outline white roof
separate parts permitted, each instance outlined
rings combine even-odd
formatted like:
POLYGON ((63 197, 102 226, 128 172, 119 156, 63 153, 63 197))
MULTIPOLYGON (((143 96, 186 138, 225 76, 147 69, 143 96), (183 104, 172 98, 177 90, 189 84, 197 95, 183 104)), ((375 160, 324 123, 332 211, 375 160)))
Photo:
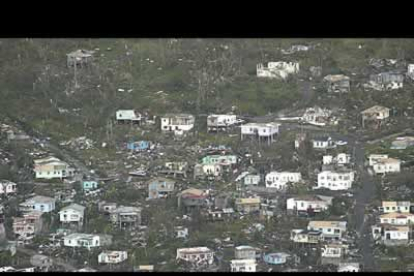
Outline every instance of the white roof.
POLYGON ((181 248, 177 249, 177 253, 209 253, 213 251, 207 247, 194 247, 192 248, 181 248))

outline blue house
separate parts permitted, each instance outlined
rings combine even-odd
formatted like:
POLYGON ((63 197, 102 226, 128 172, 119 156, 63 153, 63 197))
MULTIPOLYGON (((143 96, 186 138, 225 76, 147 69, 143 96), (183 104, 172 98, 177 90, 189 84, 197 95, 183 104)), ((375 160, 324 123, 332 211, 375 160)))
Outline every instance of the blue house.
POLYGON ((148 198, 151 199, 165 198, 170 193, 174 191, 174 189, 175 181, 163 178, 154 178, 149 182, 148 189, 148 198))
POLYGON ((277 265, 286 263, 288 257, 290 257, 290 255, 285 253, 271 253, 264 256, 263 259, 267 264, 277 265))
POLYGON ((96 181, 87 180, 82 182, 82 187, 84 191, 86 191, 93 190, 98 188, 98 182, 96 181))
POLYGON ((150 147, 150 143, 151 142, 142 140, 143 141, 131 142, 127 143, 127 148, 128 150, 139 151, 144 151, 149 149, 150 147))
POLYGON ((52 211, 56 208, 55 207, 56 200, 53 198, 38 195, 31 198, 20 204, 21 210, 24 211, 39 211, 43 213, 47 213, 52 211))

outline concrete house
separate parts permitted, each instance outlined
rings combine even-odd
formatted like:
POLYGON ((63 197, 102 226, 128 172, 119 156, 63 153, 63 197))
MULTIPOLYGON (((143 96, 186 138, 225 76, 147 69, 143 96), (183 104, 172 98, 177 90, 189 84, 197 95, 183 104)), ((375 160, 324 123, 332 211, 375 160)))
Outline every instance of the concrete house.
POLYGON ((322 235, 324 240, 329 239, 341 239, 343 235, 346 231, 347 223, 346 221, 310 221, 307 229, 313 231, 318 231, 322 232, 322 235))
POLYGON ((31 265, 32 265, 36 268, 41 271, 47 272, 53 265, 53 260, 49 257, 44 255, 36 254, 31 257, 30 260, 31 265))
POLYGON ((414 137, 406 136, 402 137, 397 137, 392 143, 390 149, 403 150, 409 147, 410 147, 414 146, 414 137))
POLYGON ((117 208, 117 204, 115 203, 103 201, 102 201, 98 203, 98 208, 99 212, 106 213, 104 214, 109 214, 117 208))
POLYGON ((323 137, 319 137, 312 139, 312 145, 314 149, 328 149, 335 148, 336 146, 336 144, 331 137, 325 136, 323 137))
POLYGON ((377 128, 378 128, 389 118, 390 114, 390 109, 386 107, 376 105, 361 112, 362 116, 362 126, 363 128, 368 125, 373 125, 377 128))
POLYGON ((399 73, 393 72, 384 72, 382 73, 370 75, 370 80, 367 86, 376 90, 381 91, 399 89, 403 87, 404 75, 399 73))
POLYGON ((131 142, 127 143, 127 149, 136 152, 142 152, 150 149, 150 144, 152 144, 148 141, 142 140, 141 141, 131 142))
POLYGON ((13 218, 13 232, 15 235, 17 241, 24 241, 24 242, 32 240, 36 234, 37 234, 41 231, 42 227, 42 222, 41 218, 42 212, 36 211, 34 211, 23 215, 23 217, 17 217, 13 218))
POLYGON ((228 129, 229 127, 233 126, 237 123, 237 119, 236 115, 231 115, 223 114, 219 115, 214 114, 207 116, 207 128, 208 132, 213 132, 224 131, 228 129))
POLYGON ((269 144, 274 141, 275 136, 279 134, 279 130, 280 124, 278 123, 247 123, 249 124, 241 125, 241 139, 242 141, 244 136, 248 136, 253 137, 259 140, 260 143, 263 139, 263 141, 267 141, 268 145, 269 144))
POLYGON ((310 124, 321 126, 327 125, 330 121, 330 116, 331 118, 332 111, 327 109, 323 109, 318 106, 314 106, 316 107, 311 107, 306 109, 304 115, 302 116, 302 120, 310 124))
POLYGON ((286 202, 287 204, 287 210, 293 212, 299 213, 300 212, 306 212, 306 214, 309 210, 313 210, 311 211, 317 213, 327 210, 332 204, 332 201, 333 197, 317 195, 302 195, 304 196, 299 196, 291 198, 288 198, 286 202))
POLYGON ((223 209, 208 210, 207 214, 208 216, 209 221, 224 221, 224 220, 233 218, 234 213, 235 213, 233 208, 221 208, 223 209))
POLYGON ((182 135, 187 132, 194 128, 195 118, 193 115, 187 114, 167 114, 162 117, 161 118, 161 130, 164 132, 171 132, 175 134, 176 135, 182 135))
POLYGON ((84 219, 84 215, 85 207, 75 203, 74 203, 59 210, 60 222, 67 224, 65 223, 75 223, 79 226, 83 225, 84 219))
POLYGON ((181 226, 176 226, 175 228, 174 226, 175 236, 177 238, 181 238, 185 239, 187 238, 189 233, 188 232, 188 228, 181 226))
POLYGON ((329 170, 323 171, 318 174, 317 187, 314 189, 325 188, 331 190, 347 190, 351 188, 353 183, 355 179, 355 172, 344 168, 342 169, 338 168, 335 170, 329 170))
POLYGON ((76 66, 83 67, 88 65, 93 61, 93 57, 94 51, 92 51, 81 49, 79 49, 75 51, 68 54, 67 55, 67 67, 71 67, 76 66))
POLYGON ((236 165, 238 160, 237 156, 233 155, 209 155, 202 158, 202 164, 205 165, 218 164, 222 166, 227 166, 236 165))
POLYGON ((331 244, 325 244, 321 249, 321 257, 324 258, 342 258, 346 255, 348 247, 347 245, 343 244, 333 243, 329 243, 331 244))
POLYGON ((396 213, 388 213, 380 215, 379 219, 381 224, 401 225, 406 225, 413 224, 414 222, 414 214, 406 213, 398 213, 394 212, 396 213))
POLYGON ((296 243, 311 244, 317 244, 323 240, 323 235, 321 231, 317 230, 297 229, 292 229, 291 232, 290 240, 291 240, 296 243))
POLYGON ((239 259, 237 260, 231 260, 230 263, 230 268, 231 272, 256 272, 256 270, 257 264, 255 259, 239 259))
POLYGON ((62 179, 68 177, 72 177, 75 170, 66 163, 55 157, 50 157, 34 160, 34 170, 36 179, 62 179))
POLYGON ((268 62, 266 66, 261 63, 256 66, 257 77, 268 78, 274 78, 283 80, 287 78, 289 75, 293 74, 297 74, 299 71, 299 63, 295 62, 285 62, 281 61, 279 62, 268 62))
POLYGON ((324 85, 329 93, 346 93, 350 92, 350 79, 348 76, 337 74, 339 75, 328 75, 324 77, 323 81, 324 85))
POLYGON ((261 179, 260 175, 250 174, 248 175, 246 175, 243 180, 244 184, 245 185, 252 185, 256 186, 260 183, 261 179))
POLYGON ((127 260, 128 258, 128 256, 127 251, 102 251, 98 256, 98 263, 103 264, 118 264, 127 260))
POLYGON ((338 265, 338 269, 337 272, 359 272, 360 270, 360 264, 358 263, 341 263, 338 265))
POLYGON ((214 252, 210 249, 206 247, 194 247, 192 248, 181 248, 177 249, 177 253, 176 258, 178 260, 182 260, 188 262, 196 263, 201 264, 206 264, 210 265, 213 264, 214 260, 214 252))
POLYGON ((374 240, 380 241, 386 245, 396 245, 407 244, 409 240, 410 227, 408 226, 396 225, 382 224, 378 224, 380 225, 376 225, 372 226, 372 233, 374 240))
POLYGON ((410 209, 411 203, 408 201, 382 201, 382 205, 381 210, 383 213, 393 213, 397 212, 402 213, 410 213, 410 209))
POLYGON ((396 173, 400 172, 401 170, 401 161, 397 159, 393 158, 388 158, 384 159, 380 159, 375 162, 372 166, 373 169, 376 174, 396 173))
POLYGON ((235 259, 256 259, 257 253, 259 251, 258 249, 251 246, 239 246, 235 247, 235 259))
POLYGON ((50 197, 42 196, 38 195, 28 199, 24 202, 19 205, 22 211, 39 211, 43 213, 47 213, 53 211, 55 208, 56 199, 50 197))
POLYGON ((260 210, 261 199, 260 197, 257 197, 253 198, 240 198, 236 199, 235 205, 238 212, 249 213, 256 212, 260 210))
POLYGON ((336 155, 338 156, 327 155, 323 156, 323 163, 324 165, 337 164, 343 165, 344 164, 350 164, 351 160, 351 155, 349 154, 344 153, 340 153, 336 155))
POLYGON ((141 214, 142 208, 137 207, 125 206, 120 206, 110 212, 110 219, 113 224, 121 229, 128 229, 135 228, 141 224, 141 214))
POLYGON ((195 179, 199 178, 203 178, 207 177, 208 178, 214 178, 219 179, 221 176, 223 172, 223 166, 219 164, 196 164, 194 167, 194 172, 193 174, 195 179))
POLYGON ((148 198, 151 199, 155 199, 164 198, 166 197, 174 191, 174 189, 176 181, 171 180, 164 178, 155 178, 151 180, 150 181, 148 185, 148 198))
POLYGON ((290 255, 285 253, 272 253, 264 255, 263 259, 265 263, 273 265, 278 265, 286 263, 290 255))
POLYGON ((84 191, 88 191, 97 189, 98 187, 98 183, 97 181, 89 180, 86 180, 82 181, 82 187, 84 191))
POLYGON ((17 191, 17 184, 8 180, 0 180, 0 195, 3 194, 7 195, 11 194, 15 194, 17 191))
POLYGON ((176 175, 181 175, 185 177, 187 177, 188 163, 189 162, 183 162, 176 161, 172 162, 166 162, 164 166, 165 168, 165 170, 161 171, 167 174, 173 174, 175 178, 176 175))
POLYGON ((143 115, 135 110, 119 110, 117 111, 116 112, 116 119, 117 123, 122 124, 126 123, 130 123, 139 125, 142 124, 143 120, 143 115))
POLYGON ((88 249, 96 247, 104 246, 112 244, 112 235, 94 234, 74 233, 68 235, 63 238, 63 242, 64 246, 71 247, 84 247, 88 249))
POLYGON ((300 172, 278 172, 275 171, 268 173, 265 178, 266 187, 269 188, 285 189, 287 183, 298 183, 302 181, 302 177, 300 172))
POLYGON ((189 189, 184 190, 178 194, 178 207, 184 206, 186 209, 199 208, 207 207, 211 205, 209 199, 208 201, 209 196, 208 195, 205 191, 191 188, 189 189))

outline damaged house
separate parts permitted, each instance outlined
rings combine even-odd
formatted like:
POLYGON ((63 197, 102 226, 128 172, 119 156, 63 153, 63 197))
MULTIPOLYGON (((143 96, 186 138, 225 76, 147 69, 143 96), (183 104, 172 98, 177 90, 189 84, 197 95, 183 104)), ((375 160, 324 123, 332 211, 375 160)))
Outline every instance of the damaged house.
POLYGON ((223 171, 223 166, 219 164, 197 164, 194 166, 194 170, 193 174, 195 179, 202 178, 207 178, 211 180, 213 179, 218 180, 221 178, 223 171))
POLYGON ((325 170, 318 174, 317 187, 314 189, 325 188, 331 190, 347 190, 352 188, 353 181, 355 180, 355 172, 347 168, 337 167, 337 168, 325 170))
POLYGON ((112 223, 116 226, 121 229, 128 229, 135 228, 141 224, 141 213, 142 209, 138 207, 124 206, 120 206, 110 212, 110 219, 112 223))
POLYGON ((263 140, 268 142, 269 145, 273 141, 275 136, 279 134, 279 130, 280 124, 278 123, 247 123, 249 124, 241 125, 241 139, 242 141, 244 136, 248 136, 253 137, 259 140, 260 143, 263 140))
POLYGON ((93 57, 94 51, 92 51, 81 49, 79 49, 66 55, 67 57, 67 67, 79 66, 82 67, 89 65, 93 60, 93 57))
POLYGON ((38 270, 46 272, 53 266, 53 262, 52 258, 49 257, 44 255, 36 254, 31 257, 30 260, 31 265, 32 265, 38 270))
POLYGON ((236 260, 231 260, 230 263, 230 271, 233 272, 256 272, 256 270, 257 264, 255 259, 238 259, 236 260))
POLYGON ((348 246, 344 244, 332 243, 327 243, 329 244, 325 244, 321 249, 321 257, 324 258, 336 258, 340 259, 344 258, 348 251, 348 246))
POLYGON ((407 149, 406 148, 414 146, 414 137, 409 136, 406 136, 402 137, 397 137, 392 143, 390 149, 403 150, 407 149))
POLYGON ((17 191, 17 184, 8 180, 0 180, 0 195, 5 194, 3 195, 15 194, 17 191))
POLYGON ((213 264, 214 260, 214 252, 210 249, 206 247, 194 247, 192 248, 181 248, 177 249, 177 252, 176 259, 199 264, 206 264, 210 265, 213 264))
POLYGON ((128 123, 140 125, 143 123, 143 115, 135 110, 119 110, 117 111, 116 112, 116 119, 117 123, 121 124, 128 123))
POLYGON ((335 157, 331 155, 324 155, 323 158, 323 164, 326 165, 341 165, 350 164, 351 160, 351 156, 350 154, 342 153, 338 153, 335 157))
POLYGON ((13 232, 16 236, 16 240, 26 242, 32 240, 36 234, 40 233, 42 226, 42 221, 41 217, 43 213, 38 211, 34 211, 23 215, 23 217, 17 217, 13 218, 13 232))
POLYGON ((364 128, 367 124, 371 125, 371 124, 375 126, 376 128, 380 128, 383 123, 390 117, 390 109, 386 107, 376 105, 361 112, 362 116, 362 127, 364 128))
POLYGON ((330 239, 334 239, 338 240, 342 239, 343 234, 346 232, 347 226, 347 222, 345 221, 310 221, 308 225, 307 229, 311 231, 320 231, 324 240, 330 239))
POLYGON ((283 80, 287 78, 289 75, 293 74, 297 74, 299 71, 299 63, 295 62, 286 62, 280 61, 282 62, 268 62, 266 67, 263 63, 257 64, 256 70, 257 74, 257 77, 270 78, 275 78, 283 80))
POLYGON ((293 184, 298 183, 302 181, 302 177, 300 172, 278 172, 274 171, 269 173, 268 173, 265 178, 266 186, 268 188, 285 189, 288 182, 293 184))
POLYGON ((299 196, 287 199, 286 203, 288 212, 293 212, 298 214, 301 213, 307 213, 312 212, 317 213, 322 212, 328 209, 332 205, 332 201, 333 197, 318 195, 302 195, 304 196, 299 196))
POLYGON ((304 115, 302 116, 302 120, 307 123, 320 126, 324 126, 330 123, 330 118, 332 114, 332 111, 328 109, 323 109, 317 106, 313 107, 310 107, 306 109, 304 115))
POLYGON ((48 157, 46 158, 34 160, 34 170, 36 179, 62 179, 67 177, 71 177, 74 175, 75 169, 70 167, 68 164, 55 157, 48 157))
POLYGON ((338 74, 340 75, 328 75, 324 77, 323 82, 323 83, 326 88, 328 93, 346 93, 350 92, 350 79, 348 76, 342 75, 338 74))
POLYGON ((414 64, 409 64, 407 68, 407 77, 413 80, 414 80, 414 64))
POLYGON ((236 247, 235 248, 235 259, 255 259, 257 258, 257 254, 261 251, 259 249, 251 246, 238 246, 236 247))
POLYGON ((102 251, 98 256, 98 263, 101 264, 117 264, 125 261, 129 258, 128 257, 127 251, 102 251))
POLYGON ((399 225, 379 224, 372 226, 372 231, 373 239, 380 242, 384 243, 386 245, 400 245, 409 243, 410 228, 409 226, 399 225))
POLYGON ((148 198, 150 199, 154 199, 165 198, 174 191, 175 184, 176 182, 175 181, 164 178, 155 178, 151 180, 150 179, 148 186, 148 198))
POLYGON ((190 209, 207 207, 211 205, 209 199, 208 193, 202 190, 191 188, 189 189, 184 190, 178 194, 178 205, 179 209, 182 206, 188 210, 190 209))
POLYGON ((173 162, 166 162, 164 166, 164 169, 160 172, 168 174, 173 174, 175 178, 176 176, 177 175, 183 175, 181 176, 187 177, 188 163, 189 162, 180 162, 177 161, 173 162))
POLYGON ((193 115, 187 114, 167 114, 162 117, 161 118, 161 130, 164 132, 172 132, 176 135, 182 135, 187 132, 194 128, 195 118, 193 115))
POLYGON ((238 212, 247 213, 251 213, 260 211, 261 203, 261 198, 259 197, 255 197, 253 198, 237 198, 235 203, 236 209, 238 212))
POLYGON ((322 136, 320 137, 319 137, 312 139, 312 145, 314 149, 331 149, 336 147, 336 143, 335 142, 331 137, 327 136, 322 136))
POLYGON ((223 114, 219 115, 214 114, 207 116, 207 128, 208 132, 211 132, 226 131, 228 128, 237 124, 237 119, 236 115, 231 115, 223 114))
POLYGON ((110 245, 112 244, 112 235, 96 234, 95 234, 73 233, 73 234, 66 235, 63 239, 63 245, 69 247, 84 247, 90 250, 91 248, 110 245))
POLYGON ((291 239, 294 243, 309 244, 317 244, 323 240, 323 236, 321 231, 317 230, 299 229, 293 229, 291 230, 290 241, 291 239))
POLYGON ((401 171, 401 161, 397 159, 393 158, 389 158, 388 155, 383 155, 371 154, 369 157, 369 166, 371 166, 373 170, 376 174, 397 173, 401 171))
POLYGON ((307 133, 297 133, 296 132, 294 145, 295 149, 298 149, 303 146, 306 140, 307 135, 305 134, 307 133))
POLYGON ((139 141, 133 142, 128 142, 127 145, 127 149, 132 151, 133 152, 142 152, 150 149, 150 147, 151 143, 148 141, 143 140, 139 141))
POLYGON ((399 89, 403 87, 404 75, 399 73, 393 72, 383 72, 385 73, 374 74, 370 76, 370 80, 366 87, 371 88, 375 90, 381 91, 399 89))

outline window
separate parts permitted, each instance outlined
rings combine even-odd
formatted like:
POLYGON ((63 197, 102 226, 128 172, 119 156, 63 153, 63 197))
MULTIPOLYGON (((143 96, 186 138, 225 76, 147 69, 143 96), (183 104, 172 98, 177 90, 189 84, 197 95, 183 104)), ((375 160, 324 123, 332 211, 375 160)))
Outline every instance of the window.
POLYGON ((386 207, 386 210, 389 210, 390 208, 391 207, 386 207))
POLYGON ((327 232, 331 232, 332 230, 333 229, 329 228, 328 227, 327 232))

